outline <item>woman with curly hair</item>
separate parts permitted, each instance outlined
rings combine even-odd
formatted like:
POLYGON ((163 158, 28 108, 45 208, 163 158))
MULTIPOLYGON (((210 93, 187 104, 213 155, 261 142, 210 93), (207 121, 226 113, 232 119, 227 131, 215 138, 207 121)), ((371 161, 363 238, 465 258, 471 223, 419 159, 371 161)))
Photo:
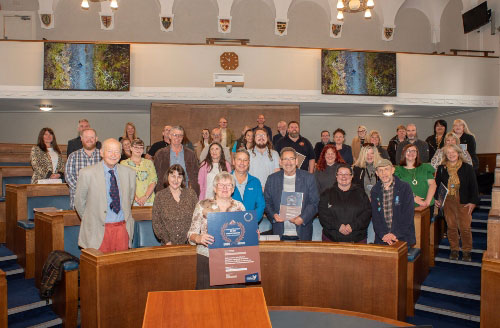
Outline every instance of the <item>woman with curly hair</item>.
POLYGON ((320 194, 327 189, 332 187, 336 181, 336 174, 339 164, 345 164, 344 160, 337 149, 334 144, 327 144, 323 149, 316 165, 316 172, 314 173, 318 188, 320 194))

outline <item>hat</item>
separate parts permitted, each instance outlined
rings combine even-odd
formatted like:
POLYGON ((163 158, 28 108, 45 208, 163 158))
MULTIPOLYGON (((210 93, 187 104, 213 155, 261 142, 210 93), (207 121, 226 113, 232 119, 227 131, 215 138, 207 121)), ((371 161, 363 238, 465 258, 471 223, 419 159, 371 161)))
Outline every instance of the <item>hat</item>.
POLYGON ((386 159, 382 159, 375 164, 375 168, 390 166, 393 166, 392 162, 386 159))

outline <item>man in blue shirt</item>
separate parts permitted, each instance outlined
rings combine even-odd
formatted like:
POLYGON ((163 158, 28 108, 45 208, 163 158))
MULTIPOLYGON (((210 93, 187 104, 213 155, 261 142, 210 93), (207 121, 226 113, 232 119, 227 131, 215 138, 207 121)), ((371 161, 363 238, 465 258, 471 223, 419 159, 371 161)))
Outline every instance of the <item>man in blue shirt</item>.
POLYGON ((261 185, 260 180, 248 173, 250 158, 248 151, 244 149, 238 149, 235 154, 235 168, 233 172, 236 182, 236 184, 232 198, 241 202, 244 204, 246 210, 255 210, 258 220, 261 221, 265 206, 265 202, 261 185))

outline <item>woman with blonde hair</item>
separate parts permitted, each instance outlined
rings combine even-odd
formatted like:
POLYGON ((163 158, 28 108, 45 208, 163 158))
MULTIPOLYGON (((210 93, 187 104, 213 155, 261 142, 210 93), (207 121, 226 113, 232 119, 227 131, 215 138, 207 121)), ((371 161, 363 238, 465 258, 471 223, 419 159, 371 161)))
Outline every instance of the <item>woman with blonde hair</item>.
POLYGON ((136 128, 133 122, 127 122, 124 129, 124 132, 123 137, 122 135, 119 139, 120 142, 122 139, 127 139, 131 142, 136 139, 137 139, 136 132, 136 128))
MULTIPOLYGON (((458 260, 460 246, 459 239, 462 238, 462 260, 471 262, 472 239, 471 226, 472 218, 471 214, 475 207, 479 202, 479 195, 476 177, 473 167, 465 162, 462 151, 459 146, 451 144, 446 146, 442 149, 445 155, 443 159, 442 164, 438 167, 435 180, 437 185, 443 184, 448 188, 448 193, 444 206, 445 219, 447 223, 447 234, 451 250, 449 258, 452 260, 458 260)), ((436 200, 436 205, 441 206, 439 200, 436 200)), ((437 190, 435 197, 438 197, 437 190)))
POLYGON ((456 134, 460 141, 460 146, 470 154, 472 161, 473 168, 477 172, 479 165, 479 161, 476 152, 476 143, 474 134, 470 131, 465 121, 461 119, 456 119, 453 123, 453 132, 456 134))
MULTIPOLYGON (((435 169, 442 163, 444 155, 442 148, 438 148, 435 153, 431 160, 431 164, 434 168, 435 169)), ((445 135, 444 142, 444 146, 452 144, 459 146, 460 145, 460 141, 456 134, 452 132, 450 132, 445 135)), ((472 165, 472 160, 470 155, 467 150, 461 148, 462 154, 464 158, 464 162, 469 163, 467 164, 472 165)))
MULTIPOLYGON (((382 158, 379 153, 377 147, 372 143, 365 143, 361 149, 358 158, 354 164, 353 169, 353 176, 352 183, 361 186, 364 190, 369 199, 371 199, 371 190, 378 180, 375 170, 375 163, 379 162, 382 158)), ((373 228, 373 224, 371 221, 367 229, 367 243, 373 243, 375 239, 375 233, 373 228)))
POLYGON ((382 142, 380 134, 377 130, 371 130, 369 134, 369 143, 372 143, 377 149, 379 153, 382 158, 390 160, 389 154, 388 153, 386 149, 385 149, 381 146, 382 142))

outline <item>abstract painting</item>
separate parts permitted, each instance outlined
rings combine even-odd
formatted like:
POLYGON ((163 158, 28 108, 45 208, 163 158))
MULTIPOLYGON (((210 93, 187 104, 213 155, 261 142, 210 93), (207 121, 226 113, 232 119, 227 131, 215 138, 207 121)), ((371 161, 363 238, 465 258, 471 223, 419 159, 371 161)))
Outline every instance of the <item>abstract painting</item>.
POLYGON ((322 65, 321 69, 322 81, 322 94, 345 95, 395 96, 397 95, 396 72, 396 53, 356 52, 336 50, 322 50, 322 65))
POLYGON ((44 69, 43 90, 71 90, 94 91, 129 91, 130 87, 130 44, 100 44, 66 43, 46 42, 44 48, 44 69))

